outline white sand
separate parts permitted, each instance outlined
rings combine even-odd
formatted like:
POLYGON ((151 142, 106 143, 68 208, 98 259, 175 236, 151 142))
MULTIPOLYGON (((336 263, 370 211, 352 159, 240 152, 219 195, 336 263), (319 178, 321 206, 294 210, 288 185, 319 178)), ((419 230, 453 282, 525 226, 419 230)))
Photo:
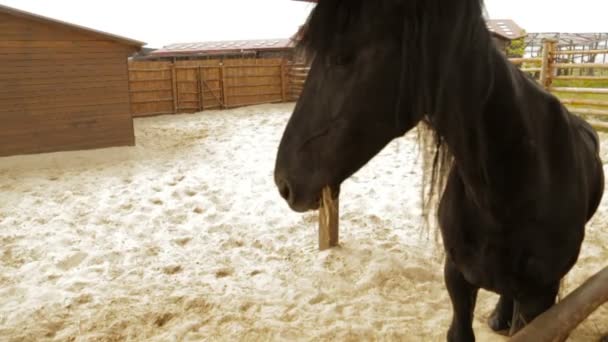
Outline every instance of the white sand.
MULTIPOLYGON (((420 233, 418 190, 420 182, 414 134, 394 142, 358 174, 343 185, 341 200, 341 247, 327 252, 317 252, 317 217, 314 213, 302 215, 291 212, 278 194, 271 177, 279 138, 293 106, 284 104, 136 120, 137 147, 0 158, 0 340, 16 341, 73 340, 81 341, 272 340, 361 340, 442 341, 452 313, 443 283, 441 261, 432 238, 420 233)), ((608 205, 604 204, 589 228, 582 255, 566 284, 570 290, 607 264, 608 256, 608 205)), ((497 297, 482 291, 476 313, 475 328, 479 341, 503 341, 484 325, 497 297)), ((571 341, 593 341, 602 332, 608 332, 608 306, 603 307, 571 337, 571 341)))

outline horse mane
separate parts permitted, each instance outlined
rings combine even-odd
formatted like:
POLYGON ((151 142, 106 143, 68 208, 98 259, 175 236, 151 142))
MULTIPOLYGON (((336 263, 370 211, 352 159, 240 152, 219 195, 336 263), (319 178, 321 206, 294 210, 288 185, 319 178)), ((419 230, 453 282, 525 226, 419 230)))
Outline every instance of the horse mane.
POLYGON ((367 40, 397 39, 402 44, 402 63, 400 67, 401 96, 396 105, 397 125, 404 125, 408 113, 421 114, 423 118, 418 126, 419 147, 423 157, 423 180, 422 195, 423 213, 427 224, 433 221, 439 197, 443 192, 447 177, 455 159, 464 178, 481 188, 488 183, 487 166, 487 141, 483 127, 484 121, 483 112, 494 86, 494 68, 496 48, 483 18, 483 0, 320 0, 308 19, 298 49, 308 58, 333 54, 349 53, 353 46, 345 38, 351 29, 367 40), (450 147, 444 142, 449 133, 450 147))

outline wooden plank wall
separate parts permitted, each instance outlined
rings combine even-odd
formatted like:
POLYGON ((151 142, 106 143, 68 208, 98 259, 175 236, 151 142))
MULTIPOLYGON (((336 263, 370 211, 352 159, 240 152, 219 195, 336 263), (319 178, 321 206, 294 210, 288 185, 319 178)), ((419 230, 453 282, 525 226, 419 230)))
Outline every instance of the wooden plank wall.
POLYGON ((287 68, 288 72, 288 95, 292 101, 296 101, 300 96, 304 86, 310 67, 303 63, 295 63, 297 64, 292 64, 287 68))
POLYGON ((132 120, 129 110, 127 57, 134 49, 108 40, 104 41, 95 36, 89 36, 62 26, 40 23, 0 13, 0 156, 9 155, 83 149, 134 144, 132 120))
POLYGON ((283 81, 286 76, 283 69, 284 61, 281 59, 259 59, 255 60, 241 59, 235 59, 225 61, 225 71, 224 75, 226 94, 225 92, 226 107, 233 107, 261 103, 265 103, 286 101, 283 81))
POLYGON ((283 59, 231 59, 225 60, 213 59, 209 60, 166 62, 129 62, 129 70, 132 115, 137 117, 173 113, 190 113, 209 109, 228 108, 257 104, 288 101, 289 86, 286 63, 283 59))
POLYGON ((172 113, 174 108, 173 99, 173 79, 171 63, 167 62, 137 62, 137 64, 129 63, 129 88, 131 104, 131 112, 133 116, 140 116, 172 113))

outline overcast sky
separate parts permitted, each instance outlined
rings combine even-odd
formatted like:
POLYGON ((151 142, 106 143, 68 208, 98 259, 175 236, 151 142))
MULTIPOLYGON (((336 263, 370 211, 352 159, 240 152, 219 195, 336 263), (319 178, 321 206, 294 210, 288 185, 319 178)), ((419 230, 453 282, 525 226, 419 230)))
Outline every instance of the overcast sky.
MULTIPOLYGON (((20 9, 146 42, 151 47, 160 47, 171 43, 216 40, 269 38, 285 38, 291 36, 308 15, 312 4, 286 0, 172 0, 168 1, 148 0, 0 0, 0 4, 20 9)), ((555 31, 568 32, 608 32, 608 0, 485 0, 491 19, 512 19, 529 32, 555 31)))

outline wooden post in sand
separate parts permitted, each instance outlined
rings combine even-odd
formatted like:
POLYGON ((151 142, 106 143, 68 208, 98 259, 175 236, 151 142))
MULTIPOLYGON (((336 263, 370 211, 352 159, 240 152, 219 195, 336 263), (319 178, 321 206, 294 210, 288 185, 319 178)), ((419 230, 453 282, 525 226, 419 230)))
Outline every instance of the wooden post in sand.
POLYGON ((323 251, 330 248, 338 246, 339 240, 339 198, 333 199, 332 196, 331 189, 327 187, 323 189, 322 194, 321 205, 319 211, 319 249, 323 251))
POLYGON ((575 328, 601 305, 608 302, 608 267, 595 275, 561 301, 539 316, 526 326, 509 341, 514 342, 523 342, 527 341, 544 342, 558 342, 565 341, 571 332, 575 328))

